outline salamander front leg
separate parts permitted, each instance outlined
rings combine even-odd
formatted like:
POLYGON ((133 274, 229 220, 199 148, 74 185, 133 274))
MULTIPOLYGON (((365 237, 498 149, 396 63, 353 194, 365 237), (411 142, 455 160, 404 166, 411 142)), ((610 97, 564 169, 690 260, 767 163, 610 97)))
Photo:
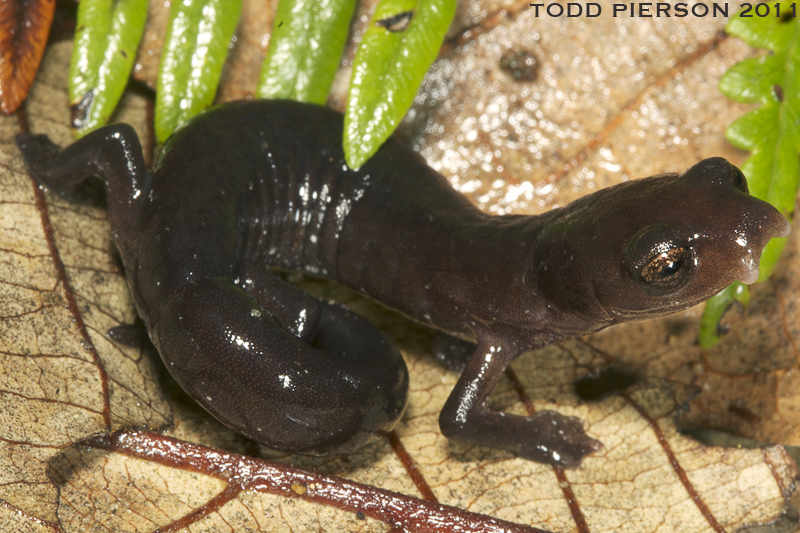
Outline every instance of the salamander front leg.
POLYGON ((579 466, 582 458, 602 447, 601 442, 586 435, 583 429, 583 422, 575 417, 567 417, 551 410, 539 411, 532 418, 491 411, 486 407, 486 400, 498 382, 505 368, 520 352, 489 342, 479 342, 476 350, 471 357, 440 414, 439 424, 443 434, 451 440, 511 451, 527 459, 569 468, 579 466))
POLYGON ((402 356, 371 323, 339 305, 314 299, 290 285, 255 268, 235 280, 209 278, 193 282, 166 302, 152 326, 153 338, 169 370, 185 391, 219 420, 239 433, 271 448, 289 452, 324 454, 350 452, 392 428, 404 411, 407 399, 408 375, 402 356))

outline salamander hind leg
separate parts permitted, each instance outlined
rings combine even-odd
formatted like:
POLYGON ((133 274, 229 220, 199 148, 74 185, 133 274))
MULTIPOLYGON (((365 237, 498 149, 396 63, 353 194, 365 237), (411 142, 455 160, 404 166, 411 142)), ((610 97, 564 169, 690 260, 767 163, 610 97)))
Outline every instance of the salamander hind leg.
POLYGON ((113 124, 94 131, 62 150, 45 135, 21 134, 17 135, 15 140, 29 168, 39 182, 58 191, 67 191, 92 175, 99 175, 107 180, 140 180, 145 171, 143 155, 138 138, 132 127, 126 124, 113 124))
POLYGON ((133 128, 126 124, 111 124, 94 131, 62 150, 45 135, 19 134, 15 139, 28 167, 38 182, 58 192, 68 192, 92 175, 97 175, 105 181, 109 208, 109 219, 118 245, 124 245, 127 238, 131 237, 133 223, 140 204, 146 196, 144 189, 146 172, 141 145, 133 128))
MULTIPOLYGON (((232 281, 215 278, 194 282, 166 302, 152 326, 152 336, 169 370, 182 387, 207 410, 230 428, 268 447, 289 452, 324 454, 350 452, 394 426, 405 409, 408 387, 408 369, 399 353, 372 324, 339 305, 311 299, 315 304, 298 305, 256 291, 258 299, 232 281), (285 326, 291 310, 303 307, 308 317, 300 336, 285 326), (269 307, 276 309, 275 317, 269 307)), ((275 280, 274 285, 279 296, 292 295, 292 290, 282 293, 281 280, 275 280)))

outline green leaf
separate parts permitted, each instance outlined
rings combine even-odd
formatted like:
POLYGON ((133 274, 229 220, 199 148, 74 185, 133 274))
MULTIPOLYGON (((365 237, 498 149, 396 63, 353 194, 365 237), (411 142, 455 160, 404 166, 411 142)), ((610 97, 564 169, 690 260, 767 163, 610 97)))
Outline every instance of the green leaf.
MULTIPOLYGON (((763 17, 741 18, 738 13, 731 18, 726 28, 727 32, 744 40, 751 46, 770 49, 770 54, 748 59, 730 68, 722 77, 719 84, 720 91, 730 98, 742 102, 762 104, 732 123, 726 132, 726 137, 734 146, 753 152, 742 167, 752 195, 769 202, 791 219, 800 180, 800 51, 800 26, 793 16, 790 3, 781 2, 780 7, 783 17, 763 17)), ((718 341, 716 325, 725 309, 735 300, 747 302, 742 295, 747 289, 737 282, 708 301, 701 322, 701 344, 708 348, 718 341)), ((763 281, 771 275, 786 243, 786 238, 771 240, 761 255, 759 281, 763 281)), ((774 15, 775 4, 770 4, 774 15)))
POLYGON ((425 74, 437 55, 456 8, 455 0, 382 0, 375 12, 355 57, 345 120, 344 150, 347 163, 351 168, 358 168, 373 155, 394 130, 411 105, 425 74))
POLYGON ((770 15, 766 17, 752 16, 754 11, 750 11, 749 16, 741 17, 744 10, 740 10, 731 17, 726 26, 726 32, 730 35, 738 38, 755 48, 774 50, 784 50, 788 48, 788 43, 794 30, 794 21, 791 17, 792 13, 791 4, 786 2, 780 2, 781 17, 774 16, 775 11, 771 11, 770 15))
POLYGON ((213 102, 224 62, 240 15, 242 0, 173 0, 159 70, 155 116, 156 137, 159 142, 163 142, 180 126, 207 107, 213 102))
POLYGON ((715 297, 707 301, 701 321, 700 327, 699 338, 700 345, 705 349, 711 348, 719 341, 718 328, 720 320, 731 304, 736 300, 746 307, 750 299, 750 294, 747 286, 740 282, 736 281, 724 289, 715 297))
POLYGON ((261 98, 284 98, 323 104, 326 100, 341 60, 355 6, 354 0, 280 0, 268 52, 263 64, 257 94, 261 98))
POLYGON ((781 72, 780 65, 775 56, 762 56, 747 59, 733 66, 724 74, 719 83, 720 92, 732 99, 747 103, 764 103, 767 96, 774 97, 772 87, 778 82, 781 72))
POLYGON ((79 3, 75 45, 70 66, 69 92, 73 126, 76 137, 80 137, 106 123, 114 110, 128 81, 146 20, 147 0, 84 0, 79 3))

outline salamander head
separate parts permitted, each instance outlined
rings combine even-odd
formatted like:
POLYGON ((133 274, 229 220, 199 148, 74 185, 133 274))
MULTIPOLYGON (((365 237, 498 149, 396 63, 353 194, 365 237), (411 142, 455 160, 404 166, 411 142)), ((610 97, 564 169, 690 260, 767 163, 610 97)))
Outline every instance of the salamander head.
POLYGON ((667 174, 629 182, 605 189, 554 212, 552 221, 543 232, 537 278, 542 291, 559 309, 603 326, 618 322, 664 315, 692 306, 710 297, 736 279, 750 284, 757 280, 761 251, 771 238, 788 236, 791 228, 787 220, 772 206, 749 195, 746 180, 741 171, 722 158, 710 158, 702 161, 682 174, 667 174))

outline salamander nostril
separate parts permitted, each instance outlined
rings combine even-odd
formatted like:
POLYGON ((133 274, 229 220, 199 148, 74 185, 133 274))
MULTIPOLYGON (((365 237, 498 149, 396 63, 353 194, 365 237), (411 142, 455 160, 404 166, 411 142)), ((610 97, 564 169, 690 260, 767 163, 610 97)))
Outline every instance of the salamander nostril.
POLYGON ((749 193, 747 181, 743 173, 740 169, 733 165, 731 165, 731 177, 733 185, 738 189, 745 193, 749 193))

